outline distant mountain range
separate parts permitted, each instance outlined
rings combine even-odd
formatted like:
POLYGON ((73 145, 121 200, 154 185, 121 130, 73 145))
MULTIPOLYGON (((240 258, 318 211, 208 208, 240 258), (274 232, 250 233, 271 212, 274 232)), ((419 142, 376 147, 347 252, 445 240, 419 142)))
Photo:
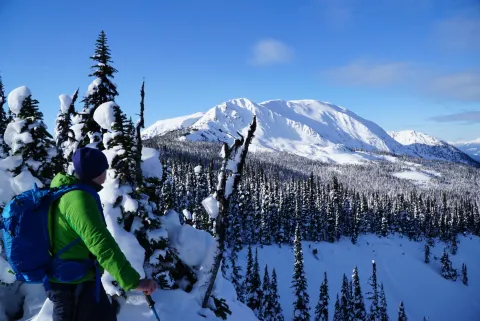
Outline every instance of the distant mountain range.
POLYGON ((480 138, 478 138, 477 140, 458 142, 450 143, 455 146, 460 150, 467 154, 472 158, 479 162, 480 162, 480 138))
POLYGON ((205 112, 159 121, 143 131, 142 135, 146 139, 183 129, 186 133, 180 138, 195 141, 220 141, 233 142, 233 137, 240 133, 245 134, 254 115, 257 115, 257 130, 250 150, 284 152, 332 163, 361 163, 371 160, 388 159, 389 155, 403 155, 456 162, 478 166, 480 165, 463 151, 456 147, 431 136, 413 131, 387 132, 374 122, 364 119, 352 112, 336 105, 314 100, 296 100, 292 101, 274 100, 263 102, 258 104, 245 98, 231 100, 216 106, 205 112))

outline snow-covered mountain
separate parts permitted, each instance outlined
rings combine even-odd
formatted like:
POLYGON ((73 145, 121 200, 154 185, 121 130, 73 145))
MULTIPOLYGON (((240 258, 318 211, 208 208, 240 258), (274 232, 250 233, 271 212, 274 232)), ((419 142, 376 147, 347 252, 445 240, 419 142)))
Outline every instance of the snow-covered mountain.
POLYGON ((467 154, 472 158, 477 161, 480 162, 480 138, 477 139, 472 141, 466 141, 451 143, 453 145, 459 149, 460 150, 467 154))
POLYGON ((403 145, 410 147, 413 151, 423 158, 428 159, 435 159, 446 160, 473 165, 478 165, 474 159, 456 147, 448 143, 430 135, 412 130, 406 130, 402 131, 389 131, 388 134, 398 142, 403 145))
POLYGON ((189 127, 202 117, 206 113, 200 112, 191 115, 178 117, 170 119, 164 120, 160 120, 155 123, 151 126, 146 129, 142 132, 142 136, 145 140, 157 136, 162 135, 165 133, 172 131, 189 127))
POLYGON ((145 130, 144 135, 148 137, 152 137, 151 133, 165 132, 165 128, 189 129, 184 139, 195 141, 233 141, 232 135, 245 132, 254 115, 257 115, 257 129, 251 150, 285 152, 329 162, 342 163, 355 163, 377 158, 369 153, 382 152, 415 156, 414 152, 394 140, 379 126, 341 107, 331 104, 313 100, 299 100, 295 101, 273 100, 258 104, 247 99, 241 98, 225 102, 210 109, 196 121, 194 120, 199 114, 159 122, 145 130), (192 125, 178 120, 195 121, 192 125))

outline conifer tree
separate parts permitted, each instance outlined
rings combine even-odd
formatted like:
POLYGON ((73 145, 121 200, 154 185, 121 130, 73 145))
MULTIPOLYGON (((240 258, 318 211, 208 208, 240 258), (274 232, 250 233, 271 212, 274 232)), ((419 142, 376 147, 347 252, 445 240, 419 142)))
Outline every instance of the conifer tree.
POLYGON ((378 287, 376 271, 376 264, 374 260, 372 260, 372 275, 369 279, 369 284, 371 287, 371 291, 366 293, 368 295, 367 299, 371 300, 371 304, 368 317, 368 320, 373 321, 379 320, 379 302, 378 287))
POLYGON ((356 266, 355 266, 352 277, 353 289, 352 305, 353 307, 352 320, 359 321, 364 321, 366 318, 366 312, 362 293, 359 279, 358 270, 356 266))
POLYGON ((425 244, 424 249, 425 258, 424 259, 424 260, 427 265, 430 261, 430 246, 427 244, 425 244))
POLYGON ((444 248, 444 252, 442 256, 440 261, 442 265, 441 270, 442 276, 446 279, 454 280, 455 281, 457 277, 457 273, 456 269, 453 269, 452 264, 446 251, 444 248))
POLYGON ((61 95, 59 98, 61 102, 60 110, 56 119, 54 131, 54 136, 56 145, 58 152, 58 161, 65 172, 68 172, 69 163, 72 161, 72 157, 77 145, 74 131, 72 129, 72 118, 75 113, 75 109, 74 105, 78 97, 78 88, 74 93, 73 98, 66 95, 61 95))
POLYGON ((405 313, 404 304, 402 300, 399 306, 398 315, 398 321, 406 321, 408 320, 406 315, 405 313))
POLYGON ((242 243, 241 232, 240 219, 239 215, 233 215, 232 230, 232 245, 230 249, 230 253, 229 257, 231 269, 230 279, 236 290, 239 299, 242 303, 245 300, 244 297, 245 296, 242 279, 243 279, 241 268, 238 263, 238 254, 242 249, 242 243))
MULTIPOLYGON (((20 129, 12 139, 10 153, 14 156, 21 156, 22 162, 11 171, 16 175, 21 174, 24 170, 28 170, 32 176, 37 178, 42 184, 47 185, 56 173, 60 171, 58 164, 52 161, 56 154, 56 150, 53 138, 47 130, 46 126, 43 122, 43 114, 39 111, 38 106, 39 102, 30 95, 23 100, 23 101, 20 109, 14 122, 9 125, 20 129)), ((26 88, 29 93, 30 91, 26 88)))
POLYGON ((8 124, 10 120, 6 113, 4 109, 4 105, 6 101, 4 86, 2 80, 1 75, 0 78, 0 159, 2 159, 8 156, 10 148, 6 143, 4 140, 4 134, 8 124))
POLYGON ((294 248, 295 258, 293 279, 292 282, 292 286, 294 289, 295 299, 294 304, 293 321, 306 321, 310 320, 310 315, 309 296, 307 292, 307 282, 303 264, 303 255, 301 239, 301 234, 300 225, 297 225, 295 233, 294 248))
POLYGON ((273 306, 271 294, 271 284, 268 269, 268 265, 265 265, 263 282, 262 289, 262 301, 260 309, 261 311, 259 315, 259 319, 264 320, 270 315, 272 315, 272 310, 273 306))
POLYGON ((463 263, 462 266, 462 282, 464 285, 468 285, 468 278, 467 271, 467 267, 465 263, 463 263))
POLYGON ((207 172, 203 168, 202 166, 198 166, 194 168, 195 174, 195 178, 196 186, 194 206, 193 210, 194 222, 194 226, 198 229, 208 230, 209 221, 209 217, 202 205, 202 201, 207 198, 209 193, 208 180, 207 172))
POLYGON ((348 279, 345 274, 343 275, 341 292, 340 305, 340 309, 341 317, 345 320, 349 320, 353 314, 352 302, 351 293, 349 285, 348 279))
POLYGON ((340 303, 339 301, 339 297, 337 293, 336 300, 334 308, 334 312, 333 321, 343 321, 345 320, 341 311, 340 303))
POLYGON ((112 125, 112 130, 114 134, 111 139, 106 141, 106 148, 125 151, 116 155, 112 161, 111 167, 117 170, 117 174, 121 184, 128 184, 131 186, 137 186, 136 181, 136 155, 135 132, 132 120, 128 119, 117 104, 113 103, 114 121, 112 125))
POLYGON ((324 272, 324 279, 320 287, 320 294, 318 303, 315 310, 315 321, 328 321, 328 305, 329 301, 328 286, 327 274, 328 273, 324 272))
POLYGON ((280 298, 278 292, 277 281, 277 277, 275 269, 273 269, 272 274, 271 284, 270 291, 271 300, 272 304, 271 309, 271 315, 267 316, 263 316, 265 317, 264 321, 284 321, 283 311, 280 304, 279 300, 280 298))
POLYGON ((388 321, 389 319, 387 311, 387 303, 383 285, 383 282, 380 287, 380 291, 379 298, 380 302, 379 303, 379 313, 380 321, 388 321))
POLYGON ((255 257, 254 261, 252 258, 251 248, 249 247, 248 259, 247 264, 246 287, 246 298, 247 306, 254 311, 255 315, 259 317, 261 311, 260 310, 263 297, 262 294, 262 287, 259 270, 258 255, 258 251, 256 248, 255 257), (250 260, 252 262, 249 271, 249 264, 250 260))
POLYGON ((457 238, 456 232, 453 233, 455 233, 452 238, 450 250, 452 255, 455 255, 457 252, 458 251, 457 238))
POLYGON ((79 142, 79 147, 83 147, 89 144, 96 146, 103 150, 102 137, 103 132, 98 124, 94 121, 93 116, 96 109, 102 104, 111 101, 115 101, 115 97, 119 95, 116 86, 113 82, 114 74, 118 72, 112 65, 110 49, 107 42, 106 33, 102 30, 96 41, 95 50, 95 54, 89 58, 97 63, 91 67, 92 73, 88 76, 96 78, 89 87, 87 92, 83 101, 84 107, 79 116, 77 123, 82 124, 81 129, 81 134, 78 138, 79 142))

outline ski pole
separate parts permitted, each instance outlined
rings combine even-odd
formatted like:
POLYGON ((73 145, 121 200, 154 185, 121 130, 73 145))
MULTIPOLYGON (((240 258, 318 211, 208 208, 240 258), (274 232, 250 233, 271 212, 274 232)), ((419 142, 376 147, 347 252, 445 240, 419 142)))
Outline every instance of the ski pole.
POLYGON ((144 294, 145 296, 149 307, 153 312, 156 318, 156 321, 160 321, 160 319, 155 308, 155 303, 150 295, 149 295, 144 292, 144 294))

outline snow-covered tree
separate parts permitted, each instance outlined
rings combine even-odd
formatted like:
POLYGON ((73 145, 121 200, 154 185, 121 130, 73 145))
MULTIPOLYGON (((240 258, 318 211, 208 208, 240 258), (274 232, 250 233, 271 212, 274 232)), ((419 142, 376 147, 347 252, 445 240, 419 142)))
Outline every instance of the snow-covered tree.
POLYGON ((300 225, 298 224, 295 232, 294 249, 295 261, 294 266, 294 270, 292 283, 292 287, 294 290, 295 300, 293 304, 294 305, 293 320, 296 321, 305 321, 310 320, 310 315, 309 296, 307 290, 307 284, 306 275, 304 269, 303 253, 302 249, 300 225))
POLYGON ((406 321, 408 320, 405 312, 404 305, 404 304, 402 300, 399 306, 398 315, 398 321, 406 321))
POLYGON ((269 316, 273 314, 273 304, 271 294, 271 283, 268 270, 268 265, 265 265, 263 282, 262 287, 262 301, 260 309, 259 318, 261 320, 265 320, 269 316))
POLYGON ((193 222, 195 227, 199 229, 208 230, 209 222, 209 217, 207 213, 201 203, 209 194, 208 179, 207 173, 201 165, 194 168, 196 185, 195 186, 195 197, 193 213, 193 222))
POLYGON ((446 249, 444 249, 444 252, 440 260, 441 264, 442 264, 441 271, 442 276, 446 279, 454 280, 454 282, 457 278, 457 270, 453 268, 447 252, 446 253, 446 249))
POLYGON ((452 238, 450 249, 451 254, 454 255, 457 253, 458 249, 457 241, 457 237, 456 232, 452 232, 454 233, 454 236, 452 238))
POLYGON ((353 273, 352 280, 353 286, 353 290, 352 305, 353 309, 352 318, 351 320, 358 321, 364 321, 366 318, 366 312, 362 293, 359 279, 358 270, 356 266, 355 267, 353 273))
POLYGON ((344 321, 345 319, 343 316, 340 305, 339 297, 337 293, 335 304, 334 307, 334 312, 333 321, 344 321))
POLYGON ((371 291, 367 292, 368 297, 366 298, 371 301, 371 303, 369 312, 368 316, 368 320, 372 321, 376 321, 379 320, 379 302, 378 287, 376 269, 376 263, 373 259, 372 262, 372 274, 370 278, 369 279, 369 284, 371 287, 371 291))
POLYGON ((463 263, 462 266, 462 282, 464 285, 468 285, 468 278, 467 271, 467 267, 465 263, 463 263))
POLYGON ((272 272, 272 277, 270 287, 270 295, 272 304, 271 309, 271 314, 267 316, 266 314, 264 317, 264 321, 284 321, 283 311, 279 302, 280 298, 278 293, 277 278, 276 271, 274 268, 272 272))
POLYGON ((257 317, 261 316, 260 315, 260 311, 263 297, 262 292, 262 287, 259 270, 258 255, 258 250, 256 249, 255 253, 255 257, 253 260, 252 257, 251 248, 249 247, 248 259, 247 266, 247 273, 245 281, 246 295, 246 303, 248 307, 250 307, 257 317), (249 270, 248 262, 252 262, 249 270))
POLYGON ((8 99, 9 107, 16 116, 14 120, 8 124, 4 137, 6 143, 11 147, 10 154, 21 158, 21 162, 16 167, 10 170, 17 176, 27 171, 44 185, 48 184, 55 174, 60 171, 58 163, 52 161, 57 155, 55 144, 52 137, 43 121, 43 115, 38 108, 38 101, 32 97, 30 90, 24 86, 15 89, 9 94, 8 99))
POLYGON ((383 285, 383 282, 380 287, 379 300, 379 313, 380 321, 388 321, 389 319, 387 311, 387 303, 383 285))
POLYGON ((349 320, 353 315, 353 308, 352 301, 351 292, 347 276, 344 273, 342 280, 341 294, 340 301, 340 315, 343 320, 349 320))
POLYGON ((5 142, 4 139, 4 134, 8 124, 10 120, 6 113, 4 109, 4 105, 6 101, 4 86, 2 80, 1 75, 0 78, 0 159, 2 159, 8 156, 10 148, 5 142))
POLYGON ((84 106, 83 110, 77 115, 75 123, 77 124, 76 129, 78 133, 76 138, 79 143, 79 147, 83 147, 88 145, 97 147, 103 150, 102 139, 102 133, 105 132, 93 119, 93 115, 97 108, 104 103, 115 101, 115 97, 119 95, 116 86, 113 82, 114 74, 118 72, 112 65, 110 49, 108 45, 105 32, 102 30, 96 41, 95 54, 89 58, 97 63, 91 67, 92 71, 89 77, 95 77, 94 81, 90 84, 83 100, 84 106))
POLYGON ((328 321, 328 308, 329 300, 328 287, 327 272, 324 272, 324 279, 320 287, 320 291, 319 300, 315 310, 315 321, 328 321))
MULTIPOLYGON (((242 249, 242 241, 241 218, 238 211, 232 211, 231 234, 231 246, 229 250, 229 257, 226 259, 229 261, 231 270, 230 279, 236 290, 239 300, 243 302, 244 300, 245 291, 243 287, 243 282, 242 269, 238 261, 238 254, 242 249)), ((238 210, 238 203, 234 202, 233 204, 238 210)))
POLYGON ((69 163, 72 161, 72 157, 77 145, 74 131, 72 129, 72 117, 75 113, 75 109, 74 105, 78 96, 78 88, 74 93, 73 97, 66 95, 59 95, 60 105, 60 109, 55 122, 54 137, 59 156, 59 161, 64 171, 68 172, 69 163))
POLYGON ((430 261, 430 246, 427 244, 425 244, 424 249, 424 261, 427 265, 430 261))

